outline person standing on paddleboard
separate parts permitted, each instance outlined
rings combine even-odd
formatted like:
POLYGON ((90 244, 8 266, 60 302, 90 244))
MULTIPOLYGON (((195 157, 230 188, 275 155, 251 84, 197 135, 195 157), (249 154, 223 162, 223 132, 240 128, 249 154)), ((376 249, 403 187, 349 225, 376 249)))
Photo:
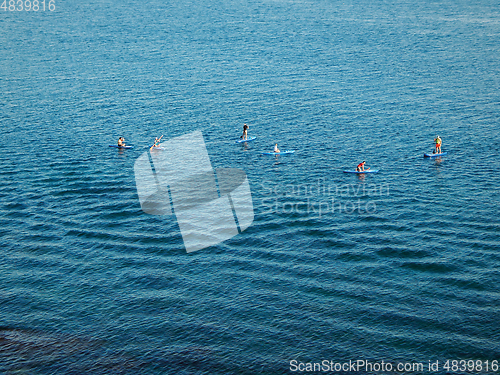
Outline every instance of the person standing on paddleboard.
POLYGON ((247 131, 249 127, 247 124, 244 124, 243 127, 243 133, 241 137, 240 138, 245 140, 248 139, 247 132, 247 131))
POLYGON ((434 153, 442 153, 441 147, 442 145, 442 141, 440 137, 438 136, 434 139, 435 143, 435 149, 434 153))
MULTIPOLYGON (((366 162, 364 161, 357 165, 356 171, 359 172, 365 171, 365 164, 366 162)), ((366 171, 367 171, 371 168, 367 168, 366 171)))

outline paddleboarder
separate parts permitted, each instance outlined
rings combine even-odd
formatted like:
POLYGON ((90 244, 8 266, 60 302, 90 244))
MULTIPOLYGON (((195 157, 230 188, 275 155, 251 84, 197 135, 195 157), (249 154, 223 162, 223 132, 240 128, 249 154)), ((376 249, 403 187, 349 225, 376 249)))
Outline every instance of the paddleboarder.
POLYGON ((434 139, 435 143, 435 149, 434 153, 436 154, 438 153, 442 153, 441 147, 442 145, 442 141, 440 137, 438 136, 434 139))
POLYGON ((126 146, 124 137, 119 137, 118 141, 117 145, 118 143, 118 147, 122 147, 126 146))
POLYGON ((365 164, 366 162, 365 161, 361 162, 361 163, 357 165, 356 170, 357 172, 368 171, 370 168, 365 169, 365 164))
POLYGON ((249 127, 247 124, 244 124, 243 127, 243 133, 241 137, 239 138, 246 140, 248 139, 247 131, 249 127))
POLYGON ((159 143, 163 136, 163 135, 159 138, 155 137, 155 140, 153 144, 150 148, 150 150, 151 150, 156 147, 159 147, 159 143))
POLYGON ((278 148, 277 142, 274 147, 274 152, 276 153, 280 153, 280 150, 278 148))

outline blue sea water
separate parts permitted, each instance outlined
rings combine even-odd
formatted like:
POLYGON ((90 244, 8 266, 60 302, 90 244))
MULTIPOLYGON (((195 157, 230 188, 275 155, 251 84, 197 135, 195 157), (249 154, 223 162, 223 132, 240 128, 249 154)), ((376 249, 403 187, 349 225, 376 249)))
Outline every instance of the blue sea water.
MULTIPOLYGON (((447 360, 479 360, 483 367, 471 373, 499 373, 491 369, 491 361, 500 360, 500 189, 500 9, 497 1, 394 1, 280 0, 234 1, 55 1, 55 11, 13 11, 0 9, 0 372, 8 374, 296 374, 290 363, 357 361, 425 364, 425 373, 450 373, 443 367, 447 360), (151 216, 141 211, 134 180, 134 162, 157 135, 166 140, 198 130, 202 131, 213 167, 241 167, 249 178, 255 215, 253 225, 231 240, 187 255, 177 223, 173 216, 151 216), (423 159, 438 134, 448 155, 437 159, 423 159), (343 174, 363 160, 379 174, 361 176, 343 174), (257 140, 247 145, 234 144, 245 122, 257 140), (108 148, 120 135, 136 147, 130 151, 108 148), (275 145, 296 151, 290 156, 262 156, 275 145), (438 371, 428 371, 428 361, 439 362, 438 371)), ((375 373, 362 368, 356 374, 375 373)))

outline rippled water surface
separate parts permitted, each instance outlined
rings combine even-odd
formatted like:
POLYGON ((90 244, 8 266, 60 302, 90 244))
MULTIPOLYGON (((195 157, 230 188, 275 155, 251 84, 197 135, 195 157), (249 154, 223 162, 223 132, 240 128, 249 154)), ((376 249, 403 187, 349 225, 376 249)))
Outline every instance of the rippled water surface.
POLYGON ((305 362, 364 360, 396 363, 459 360, 500 361, 500 223, 499 219, 500 83, 500 9, 496 1, 337 1, 333 0, 187 1, 55 1, 56 11, 0 11, 0 373, 59 374, 279 374, 291 372, 290 360, 305 362), (175 216, 152 216, 141 211, 134 179, 134 162, 157 135, 169 139, 198 130, 202 131, 213 168, 240 168, 246 172, 252 193, 255 221, 246 231, 218 245, 187 254, 175 216), (448 155, 437 159, 423 159, 438 134, 448 155), (380 173, 363 176, 343 174, 363 160, 380 173), (258 139, 246 145, 235 144, 244 122, 258 139), (123 135, 136 148, 122 151, 107 146, 123 135), (277 142, 282 150, 295 149, 295 155, 264 156, 277 142))

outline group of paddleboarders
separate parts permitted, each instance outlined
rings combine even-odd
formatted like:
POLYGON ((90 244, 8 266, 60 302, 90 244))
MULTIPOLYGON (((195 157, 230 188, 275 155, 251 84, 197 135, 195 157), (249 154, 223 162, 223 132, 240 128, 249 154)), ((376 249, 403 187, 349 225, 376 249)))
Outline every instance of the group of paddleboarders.
MULTIPOLYGON (((434 154, 438 154, 442 153, 442 140, 439 135, 434 139, 435 145, 434 154)), ((362 162, 358 164, 356 168, 356 172, 360 172, 369 171, 370 169, 365 166, 366 161, 362 161, 362 162)), ((248 131, 249 127, 247 124, 243 124, 243 133, 240 137, 241 139, 246 140, 248 139, 248 131)), ((159 143, 162 139, 163 135, 160 137, 155 137, 154 143, 150 148, 151 151, 154 148, 158 148, 160 147, 159 143)), ((118 142, 118 147, 124 147, 126 146, 124 137, 119 137, 118 142)), ((273 152, 276 153, 281 153, 276 142, 273 152)))
MULTIPOLYGON (((442 144, 442 140, 438 134, 434 140, 435 144, 435 148, 433 154, 438 154, 442 153, 442 149, 441 148, 442 144)), ((362 161, 364 162, 359 163, 356 168, 356 172, 361 172, 370 170, 370 168, 365 168, 365 161, 362 161)))
MULTIPOLYGON (((160 138, 156 137, 155 138, 153 145, 149 148, 151 149, 160 147, 159 143, 161 140, 163 136, 163 134, 160 138)), ((119 137, 117 143, 117 145, 120 149, 122 147, 126 147, 125 140, 125 138, 123 137, 119 137)))
MULTIPOLYGON (((240 139, 247 140, 248 138, 248 132, 249 126, 246 124, 244 124, 243 127, 243 133, 241 137, 240 135, 240 139)), ((274 153, 280 153, 277 142, 274 147, 274 153)))

